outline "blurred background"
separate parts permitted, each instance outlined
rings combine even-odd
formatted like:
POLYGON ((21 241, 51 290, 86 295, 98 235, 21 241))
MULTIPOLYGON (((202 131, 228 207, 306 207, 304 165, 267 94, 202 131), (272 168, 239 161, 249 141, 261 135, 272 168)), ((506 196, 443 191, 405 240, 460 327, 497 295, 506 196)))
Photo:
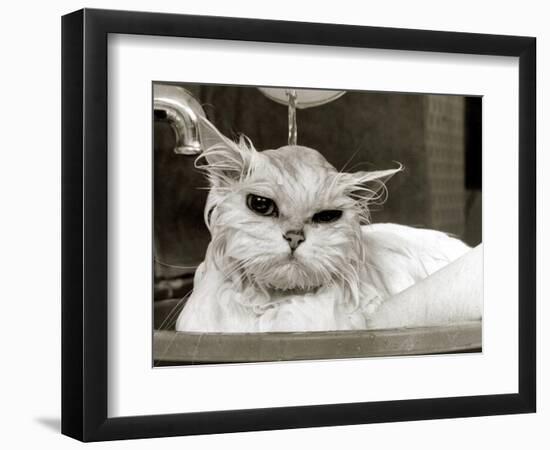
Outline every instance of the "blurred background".
MULTIPOLYGON (((394 167, 396 160, 404 165, 405 169, 388 182, 388 201, 372 211, 372 222, 389 222, 435 229, 454 234, 473 247, 481 242, 481 160, 481 121, 482 101, 480 97, 351 91, 346 91, 344 95, 322 105, 297 110, 298 144, 318 149, 338 170, 345 165, 347 171, 385 169, 394 167)), ((185 293, 196 266, 201 262, 210 238, 203 221, 203 209, 207 194, 205 176, 194 168, 195 154, 175 154, 179 137, 169 116, 155 106, 154 123, 154 211, 156 299, 168 298, 185 293)), ((258 150, 277 148, 288 143, 288 107, 269 98, 256 87, 224 86, 181 83, 174 85, 187 91, 214 125, 229 138, 236 138, 241 132, 250 138, 258 150)))

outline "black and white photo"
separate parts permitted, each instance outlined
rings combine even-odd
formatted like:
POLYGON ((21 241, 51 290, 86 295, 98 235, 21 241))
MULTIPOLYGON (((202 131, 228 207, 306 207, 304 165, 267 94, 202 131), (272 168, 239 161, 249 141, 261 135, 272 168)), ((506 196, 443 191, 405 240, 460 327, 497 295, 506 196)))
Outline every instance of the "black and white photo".
POLYGON ((154 178, 155 360, 158 365, 166 364, 380 356, 481 351, 483 253, 481 239, 481 98, 456 95, 418 94, 281 87, 232 86, 155 82, 153 86, 154 106, 154 178))

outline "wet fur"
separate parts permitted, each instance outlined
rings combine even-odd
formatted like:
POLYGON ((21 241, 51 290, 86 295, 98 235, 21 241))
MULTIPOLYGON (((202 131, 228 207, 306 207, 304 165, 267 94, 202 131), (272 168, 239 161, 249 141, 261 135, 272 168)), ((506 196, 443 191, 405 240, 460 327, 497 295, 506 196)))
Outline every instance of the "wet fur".
POLYGON ((204 119, 201 126, 201 138, 207 149, 197 163, 208 175, 211 186, 205 210, 205 220, 212 236, 205 258, 195 275, 193 292, 177 320, 176 329, 180 331, 215 332, 308 331, 365 329, 369 327, 368 319, 384 300, 414 284, 467 252, 469 248, 460 241, 437 231, 423 230, 392 224, 369 224, 369 205, 383 200, 386 192, 384 182, 402 167, 384 171, 346 173, 337 171, 318 151, 302 146, 290 146, 259 152, 243 137, 238 144, 228 140, 204 119), (246 196, 250 193, 274 199, 280 212, 278 217, 264 217, 253 212, 246 206, 246 196), (332 223, 318 224, 311 221, 313 214, 325 209, 343 210, 342 218, 332 223), (283 234, 286 230, 304 229, 305 240, 292 255, 283 234))

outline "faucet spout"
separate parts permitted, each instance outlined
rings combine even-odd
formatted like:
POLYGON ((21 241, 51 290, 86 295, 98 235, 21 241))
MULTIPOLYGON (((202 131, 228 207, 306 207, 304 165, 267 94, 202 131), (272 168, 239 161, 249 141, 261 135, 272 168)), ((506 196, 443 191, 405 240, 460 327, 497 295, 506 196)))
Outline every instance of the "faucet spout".
POLYGON ((155 114, 161 113, 163 118, 169 122, 175 132, 176 138, 176 146, 174 150, 175 153, 185 155, 195 155, 201 153, 201 147, 198 122, 200 116, 206 117, 204 110, 195 98, 185 89, 179 86, 163 84, 155 84, 153 90, 155 114))

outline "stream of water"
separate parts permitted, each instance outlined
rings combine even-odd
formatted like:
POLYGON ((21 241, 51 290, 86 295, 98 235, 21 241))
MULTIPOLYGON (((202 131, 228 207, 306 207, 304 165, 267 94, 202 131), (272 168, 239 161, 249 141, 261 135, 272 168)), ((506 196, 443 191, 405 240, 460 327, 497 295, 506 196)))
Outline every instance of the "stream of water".
POLYGON ((297 132, 296 109, 297 93, 295 89, 287 89, 288 103, 288 127, 289 131, 288 136, 288 145, 297 145, 297 132))

